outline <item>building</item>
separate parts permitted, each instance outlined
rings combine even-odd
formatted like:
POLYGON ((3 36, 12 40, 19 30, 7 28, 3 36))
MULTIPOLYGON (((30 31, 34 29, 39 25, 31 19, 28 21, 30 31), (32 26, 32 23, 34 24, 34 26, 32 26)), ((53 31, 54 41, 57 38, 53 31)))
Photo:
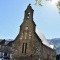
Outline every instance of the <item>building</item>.
POLYGON ((16 40, 10 41, 6 41, 5 39, 1 40, 0 38, 0 60, 56 60, 56 54, 54 49, 52 44, 51 46, 49 43, 48 43, 46 39, 42 33, 37 30, 39 29, 36 29, 36 25, 34 21, 33 20, 33 16, 34 10, 32 8, 30 4, 27 6, 27 9, 25 11, 23 23, 21 24, 19 33, 15 39, 16 40))
POLYGON ((34 21, 33 20, 33 15, 34 11, 31 6, 30 3, 27 7, 27 9, 25 11, 23 22, 20 27, 20 29, 19 33, 15 39, 12 44, 12 56, 11 60, 56 60, 56 55, 55 50, 54 50, 52 45, 48 44, 48 43, 45 38, 40 32, 39 34, 37 29, 36 31, 36 25, 34 21))
POLYGON ((10 60, 12 53, 11 55, 12 51, 12 44, 10 44, 14 41, 7 41, 4 39, 0 39, 0 60, 10 60))

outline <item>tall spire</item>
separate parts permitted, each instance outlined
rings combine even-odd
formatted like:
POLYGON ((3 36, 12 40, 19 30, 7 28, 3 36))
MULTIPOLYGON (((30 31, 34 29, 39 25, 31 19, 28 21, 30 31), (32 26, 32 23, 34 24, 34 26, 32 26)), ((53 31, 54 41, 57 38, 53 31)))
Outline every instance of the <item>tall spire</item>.
POLYGON ((25 11, 29 9, 33 10, 34 11, 31 6, 31 5, 30 3, 27 7, 27 9, 25 11))

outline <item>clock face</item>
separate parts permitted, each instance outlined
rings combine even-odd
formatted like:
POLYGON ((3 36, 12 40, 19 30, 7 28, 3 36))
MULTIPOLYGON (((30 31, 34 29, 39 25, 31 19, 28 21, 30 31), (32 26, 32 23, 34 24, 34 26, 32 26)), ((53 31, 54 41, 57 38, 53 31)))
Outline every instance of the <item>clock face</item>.
POLYGON ((28 30, 28 27, 25 27, 25 30, 28 30))

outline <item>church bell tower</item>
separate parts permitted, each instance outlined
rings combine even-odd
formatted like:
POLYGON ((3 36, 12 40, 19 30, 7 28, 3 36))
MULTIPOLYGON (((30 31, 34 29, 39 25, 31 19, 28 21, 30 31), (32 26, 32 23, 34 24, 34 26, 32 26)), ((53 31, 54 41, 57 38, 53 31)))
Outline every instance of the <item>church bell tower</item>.
POLYGON ((23 22, 20 27, 21 28, 20 31, 26 30, 29 29, 30 31, 34 31, 35 30, 35 26, 36 26, 33 20, 33 15, 34 11, 31 6, 31 5, 30 3, 27 7, 27 9, 25 11, 24 18, 23 22))
POLYGON ((33 19, 33 13, 34 11, 30 5, 31 5, 30 3, 25 11, 25 14, 24 19, 33 19))

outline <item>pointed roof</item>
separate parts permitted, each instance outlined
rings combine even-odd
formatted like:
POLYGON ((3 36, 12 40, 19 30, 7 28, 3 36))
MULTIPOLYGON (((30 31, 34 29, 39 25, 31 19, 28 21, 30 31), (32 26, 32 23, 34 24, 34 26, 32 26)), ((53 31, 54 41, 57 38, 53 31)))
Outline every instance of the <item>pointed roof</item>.
POLYGON ((54 47, 54 45, 50 45, 44 35, 36 28, 35 33, 36 31, 36 33, 39 37, 44 45, 45 45, 53 49, 54 47))
POLYGON ((33 11, 34 11, 31 6, 31 4, 30 4, 26 7, 28 8, 24 11, 27 11, 29 9, 33 11))
POLYGON ((32 9, 31 5, 30 3, 27 7, 28 10, 28 8, 32 9))

